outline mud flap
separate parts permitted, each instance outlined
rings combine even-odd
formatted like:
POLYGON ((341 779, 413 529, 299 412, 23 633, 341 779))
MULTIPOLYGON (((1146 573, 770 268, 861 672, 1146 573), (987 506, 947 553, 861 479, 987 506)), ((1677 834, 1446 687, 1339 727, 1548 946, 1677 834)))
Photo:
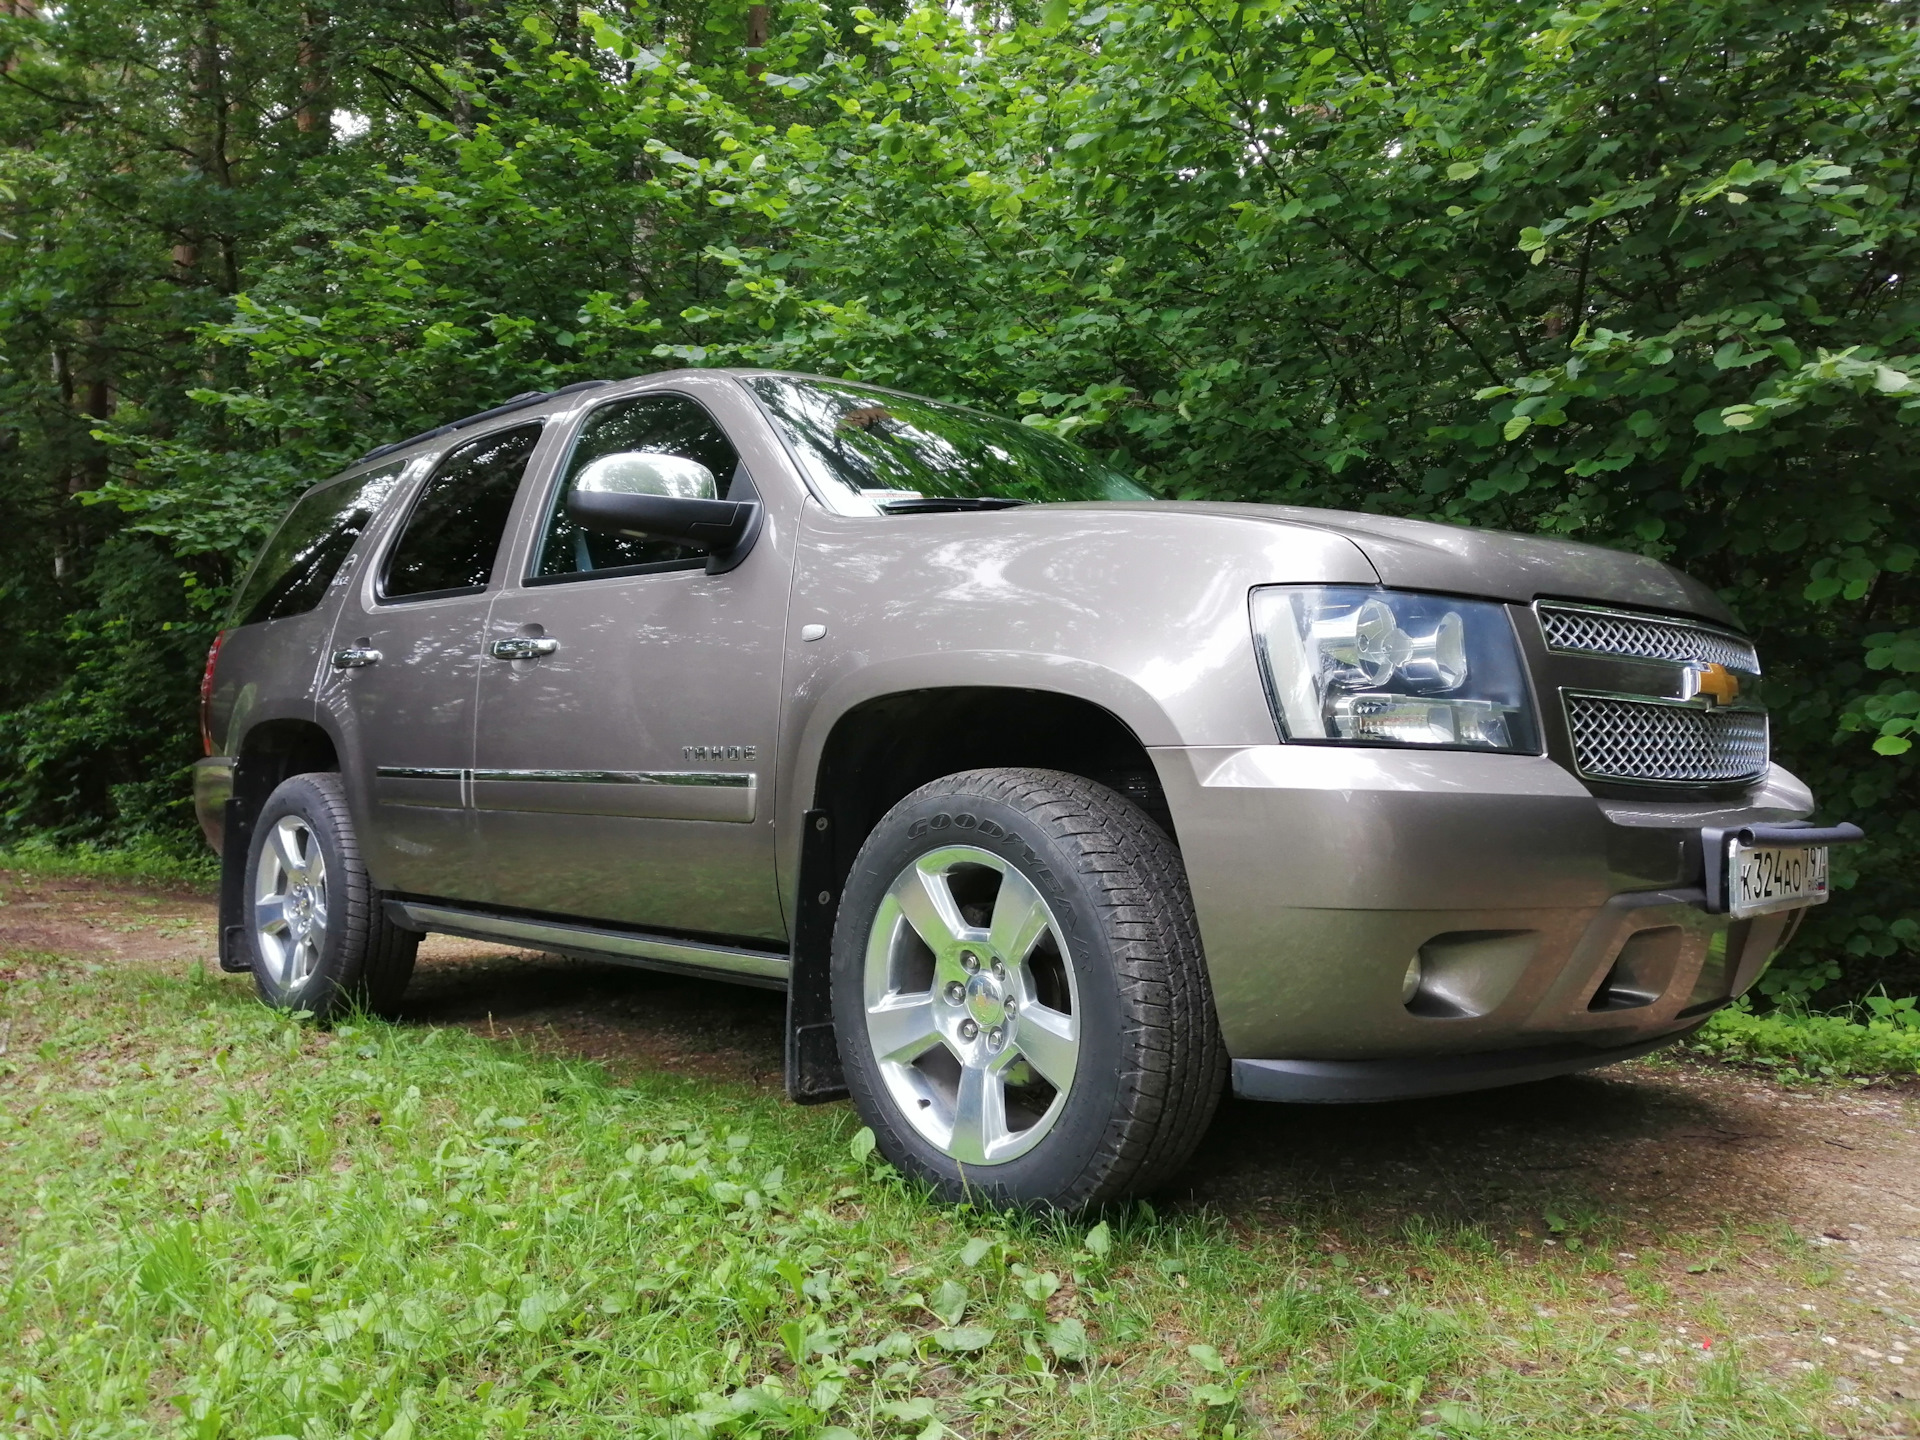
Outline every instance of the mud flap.
POLYGON ((787 1094, 797 1104, 815 1104, 842 1098, 848 1094, 832 1020, 830 968, 832 932, 837 910, 833 838, 830 819, 826 811, 816 810, 805 814, 794 936, 787 999, 785 1070, 787 1094))
POLYGON ((218 906, 219 943, 218 954, 220 970, 230 973, 247 973, 251 971, 251 950, 245 927, 245 882, 254 817, 260 808, 257 804, 249 807, 242 798, 231 798, 225 803, 218 906))

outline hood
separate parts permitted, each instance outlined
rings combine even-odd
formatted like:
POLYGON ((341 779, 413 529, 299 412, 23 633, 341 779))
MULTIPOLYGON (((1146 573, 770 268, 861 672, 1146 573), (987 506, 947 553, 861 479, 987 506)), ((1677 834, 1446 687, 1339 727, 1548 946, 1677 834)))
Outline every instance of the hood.
POLYGON ((1302 507, 1204 502, 1190 507, 1313 528, 1343 536, 1361 550, 1386 587, 1438 591, 1526 603, 1542 598, 1561 598, 1622 607, 1681 613, 1736 627, 1739 622, 1712 588, 1663 562, 1613 549, 1550 538, 1354 512, 1302 507))

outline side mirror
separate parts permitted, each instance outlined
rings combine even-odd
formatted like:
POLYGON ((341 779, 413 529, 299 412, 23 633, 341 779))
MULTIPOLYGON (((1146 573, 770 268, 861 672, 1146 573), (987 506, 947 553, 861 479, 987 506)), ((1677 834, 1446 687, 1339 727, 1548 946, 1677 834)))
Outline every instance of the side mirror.
POLYGON ((752 546, 761 526, 762 508, 758 502, 718 500, 715 477, 704 465, 677 457, 625 451, 596 459, 581 471, 566 501, 569 518, 586 531, 630 537, 669 540, 709 548, 708 574, 724 573, 738 565, 752 546))

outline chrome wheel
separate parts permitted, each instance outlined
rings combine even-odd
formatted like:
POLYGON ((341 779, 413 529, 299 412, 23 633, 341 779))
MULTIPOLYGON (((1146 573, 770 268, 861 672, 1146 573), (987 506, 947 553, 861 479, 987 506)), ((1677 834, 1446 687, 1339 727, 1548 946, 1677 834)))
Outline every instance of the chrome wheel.
POLYGON ((1008 861, 983 849, 958 845, 923 855, 905 868, 887 889, 870 928, 863 970, 867 1035, 886 1088, 914 1131, 951 1158, 967 1165, 998 1165, 1024 1154, 1042 1139, 1058 1120, 1075 1077, 1079 1052, 1077 986, 1073 963, 1054 915, 1034 885, 1008 861))
POLYGON ((327 930, 327 877, 324 855, 313 829, 299 816, 287 814, 274 823, 265 840, 257 868, 254 919, 259 953, 274 982, 285 991, 298 991, 318 965, 327 930))

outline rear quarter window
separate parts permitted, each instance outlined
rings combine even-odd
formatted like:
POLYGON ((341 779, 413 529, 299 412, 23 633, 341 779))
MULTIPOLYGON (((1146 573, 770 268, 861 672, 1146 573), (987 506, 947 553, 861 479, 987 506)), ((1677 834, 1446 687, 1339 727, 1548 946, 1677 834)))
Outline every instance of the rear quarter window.
POLYGON ((263 548, 237 592, 228 619, 229 628, 309 613, 320 603, 343 561, 407 467, 404 462, 310 491, 295 504, 263 548))

